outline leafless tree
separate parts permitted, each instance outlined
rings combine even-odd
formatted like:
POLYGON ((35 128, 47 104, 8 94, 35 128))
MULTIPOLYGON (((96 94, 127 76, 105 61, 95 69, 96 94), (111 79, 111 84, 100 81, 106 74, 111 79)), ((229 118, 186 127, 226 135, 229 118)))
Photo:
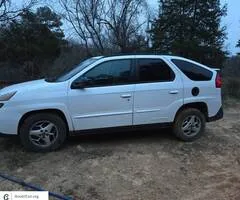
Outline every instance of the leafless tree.
POLYGON ((89 54, 91 54, 91 46, 95 47, 99 53, 104 53, 105 33, 104 35, 105 29, 104 24, 100 22, 101 16, 105 15, 104 14, 104 0, 60 0, 61 5, 64 10, 64 14, 63 15, 67 21, 71 24, 76 33, 83 42, 89 54))
POLYGON ((5 23, 12 19, 16 18, 23 10, 29 9, 37 3, 37 0, 30 0, 23 5, 19 8, 14 8, 11 3, 11 0, 0 0, 0 23, 5 23))
POLYGON ((10 0, 0 0, 0 21, 4 18, 5 18, 8 8, 10 2, 8 1, 10 0))
POLYGON ((98 53, 104 53, 110 49, 116 49, 123 52, 127 51, 132 41, 136 39, 139 35, 144 26, 147 22, 147 17, 143 15, 147 13, 147 4, 146 0, 59 0, 62 7, 65 19, 69 22, 81 40, 84 44, 87 50, 91 53, 91 47, 94 47, 98 53))
POLYGON ((146 11, 148 7, 145 0, 107 0, 107 6, 109 10, 106 14, 106 18, 102 20, 107 26, 110 31, 110 37, 112 44, 117 46, 121 52, 126 52, 131 48, 131 44, 135 43, 143 27, 147 23, 147 19, 146 14, 149 14, 146 11))

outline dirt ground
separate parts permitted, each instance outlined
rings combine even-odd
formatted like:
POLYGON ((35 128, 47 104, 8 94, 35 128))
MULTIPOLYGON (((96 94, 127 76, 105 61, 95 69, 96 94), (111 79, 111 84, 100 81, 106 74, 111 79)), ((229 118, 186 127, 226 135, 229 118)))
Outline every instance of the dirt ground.
MULTIPOLYGON (((42 154, 25 152, 16 138, 0 138, 0 173, 5 173, 23 179, 28 182, 42 187, 50 191, 74 197, 74 199, 85 200, 119 200, 133 200, 137 199, 150 200, 224 200, 240 200, 240 104, 232 104, 225 109, 225 114, 224 119, 217 122, 207 124, 206 134, 200 139, 191 143, 185 143, 177 140, 171 135, 170 130, 166 129, 148 132, 123 133, 73 137, 68 141, 64 148, 56 152, 42 154)), ((25 190, 27 189, 0 178, 0 190, 25 190)))

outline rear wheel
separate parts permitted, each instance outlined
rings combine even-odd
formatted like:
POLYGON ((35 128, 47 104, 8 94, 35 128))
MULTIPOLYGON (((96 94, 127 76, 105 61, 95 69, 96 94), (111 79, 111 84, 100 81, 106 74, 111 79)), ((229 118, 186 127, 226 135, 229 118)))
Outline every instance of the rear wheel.
POLYGON ((180 112, 177 116, 174 122, 173 129, 174 134, 180 139, 184 141, 192 141, 199 138, 204 133, 206 121, 205 117, 203 113, 197 109, 193 108, 189 108, 180 112))
POLYGON ((20 136, 21 142, 25 148, 31 151, 44 152, 55 150, 59 148, 64 142, 66 140, 67 132, 66 124, 62 118, 55 114, 49 113, 36 113, 26 118, 20 128, 20 136))

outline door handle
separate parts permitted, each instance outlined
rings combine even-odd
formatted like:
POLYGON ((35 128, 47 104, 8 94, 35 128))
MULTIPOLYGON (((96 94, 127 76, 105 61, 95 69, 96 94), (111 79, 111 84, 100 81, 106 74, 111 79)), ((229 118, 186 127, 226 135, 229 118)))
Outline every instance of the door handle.
POLYGON ((168 94, 178 94, 180 92, 177 90, 173 90, 168 92, 170 93, 168 94))
POLYGON ((121 98, 131 98, 132 95, 130 94, 125 94, 121 95, 121 98))

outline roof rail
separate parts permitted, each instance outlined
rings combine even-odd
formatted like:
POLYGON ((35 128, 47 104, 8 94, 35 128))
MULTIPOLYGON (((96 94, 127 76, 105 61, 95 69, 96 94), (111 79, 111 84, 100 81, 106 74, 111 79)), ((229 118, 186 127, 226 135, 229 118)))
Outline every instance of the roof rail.
POLYGON ((104 55, 104 57, 108 57, 119 56, 123 56, 138 55, 164 55, 158 52, 132 52, 130 53, 117 53, 104 55))

